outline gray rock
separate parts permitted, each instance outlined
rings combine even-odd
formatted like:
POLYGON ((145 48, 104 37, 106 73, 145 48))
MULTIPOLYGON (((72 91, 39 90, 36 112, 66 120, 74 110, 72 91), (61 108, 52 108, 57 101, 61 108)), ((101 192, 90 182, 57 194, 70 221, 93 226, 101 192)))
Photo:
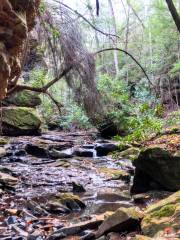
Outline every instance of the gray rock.
POLYGON ((43 158, 47 158, 48 156, 48 152, 46 148, 44 147, 46 146, 44 146, 40 144, 41 145, 37 145, 29 143, 25 146, 25 148, 26 152, 31 155, 36 157, 43 158))
POLYGON ((73 156, 73 154, 72 149, 62 150, 64 151, 59 151, 55 149, 51 149, 53 150, 49 151, 50 158, 51 157, 55 159, 64 158, 72 158, 73 156))
POLYGON ((80 184, 75 182, 72 182, 73 190, 73 192, 79 193, 86 192, 85 187, 84 189, 83 185, 80 184))
POLYGON ((94 151, 90 149, 76 148, 78 149, 74 149, 74 155, 80 157, 93 157, 94 153, 94 151))
POLYGON ((51 235, 48 239, 49 240, 56 240, 64 238, 71 235, 76 235, 81 233, 86 230, 91 229, 95 229, 103 222, 104 216, 101 216, 97 218, 96 217, 90 220, 73 225, 69 227, 66 227, 62 228, 51 235))

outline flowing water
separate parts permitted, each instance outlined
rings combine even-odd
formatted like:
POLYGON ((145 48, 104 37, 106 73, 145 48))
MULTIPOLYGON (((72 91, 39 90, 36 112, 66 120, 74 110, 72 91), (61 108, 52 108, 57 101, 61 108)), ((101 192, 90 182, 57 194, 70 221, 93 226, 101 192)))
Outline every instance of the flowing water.
POLYGON ((129 194, 130 180, 126 179, 121 180, 121 178, 111 174, 111 169, 122 170, 128 173, 134 171, 130 160, 114 160, 110 157, 104 156, 98 157, 95 149, 96 141, 94 134, 88 133, 67 133, 49 132, 37 137, 21 137, 11 138, 9 144, 5 146, 7 153, 5 157, 1 158, 1 166, 6 167, 14 177, 18 178, 18 182, 15 186, 5 189, 0 201, 0 239, 34 239, 26 237, 38 231, 40 235, 36 239, 48 239, 49 234, 57 230, 60 226, 64 226, 81 221, 85 219, 89 219, 92 215, 96 215, 104 213, 108 211, 114 211, 121 206, 128 207, 134 205, 129 194), (47 205, 50 198, 55 195, 61 193, 73 193, 73 183, 79 184, 87 191, 83 192, 74 192, 74 194, 79 196, 81 200, 87 207, 66 213, 61 213, 54 211, 43 211, 41 207, 47 205), (48 149, 65 150, 64 152, 70 156, 56 159, 43 153, 48 149), (85 157, 71 156, 72 151, 79 148, 92 152, 92 157, 85 157), (41 151, 35 149, 29 155, 26 150, 28 145, 41 147, 41 151))

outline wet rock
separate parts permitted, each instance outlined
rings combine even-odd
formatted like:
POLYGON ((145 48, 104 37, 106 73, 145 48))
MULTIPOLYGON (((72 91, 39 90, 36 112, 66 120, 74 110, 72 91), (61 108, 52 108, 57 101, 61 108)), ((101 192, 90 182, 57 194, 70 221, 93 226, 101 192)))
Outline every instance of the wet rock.
POLYGON ((2 110, 3 114, 2 121, 2 130, 4 135, 12 136, 29 135, 35 135, 39 134, 40 124, 41 126, 41 121, 34 109, 30 108, 20 107, 3 107, 2 110))
POLYGON ((88 149, 94 149, 94 145, 92 144, 85 144, 81 147, 83 148, 88 149))
POLYGON ((61 193, 56 195, 51 198, 50 199, 51 204, 53 204, 53 202, 56 206, 57 204, 58 203, 64 206, 70 210, 73 211, 80 211, 80 210, 85 208, 86 206, 80 199, 77 195, 72 194, 68 193, 61 193))
POLYGON ((5 148, 1 147, 0 148, 0 158, 4 157, 6 155, 6 151, 5 148))
POLYGON ((133 185, 131 191, 133 193, 140 193, 145 192, 151 190, 160 190, 175 191, 180 189, 180 156, 177 155, 170 152, 161 148, 153 147, 149 147, 146 149, 141 151, 139 156, 134 162, 135 167, 136 167, 134 180, 133 185))
POLYGON ((66 207, 62 204, 60 202, 51 200, 50 202, 49 200, 45 207, 46 210, 51 213, 56 214, 68 214, 72 211, 70 209, 66 207))
POLYGON ((90 240, 95 239, 95 233, 90 231, 87 232, 86 230, 83 235, 83 236, 80 237, 80 240, 90 240))
POLYGON ((57 162, 53 165, 56 167, 60 167, 67 168, 71 166, 71 164, 65 160, 60 160, 56 161, 57 162))
POLYGON ((114 232, 110 233, 107 235, 107 240, 120 240, 121 239, 121 235, 118 233, 112 233, 114 232))
POLYGON ((131 199, 131 198, 126 196, 121 193, 109 191, 101 191, 97 193, 97 200, 110 201, 108 202, 124 201, 130 201, 131 199))
POLYGON ((138 156, 140 152, 140 149, 138 148, 132 147, 127 149, 123 151, 122 150, 119 154, 118 152, 118 157, 121 158, 129 159, 133 161, 133 160, 137 159, 138 156))
POLYGON ((128 232, 136 230, 140 227, 140 221, 143 217, 143 213, 139 210, 135 208, 119 208, 118 210, 106 219, 103 222, 99 227, 96 233, 96 238, 100 237, 101 236, 110 232, 128 232))
POLYGON ((0 172, 0 184, 4 186, 13 186, 17 184, 18 180, 17 178, 11 176, 11 175, 4 173, 0 172))
POLYGON ((129 182, 131 177, 130 178, 130 174, 125 171, 117 169, 114 169, 102 167, 103 168, 99 168, 98 171, 101 173, 105 174, 108 178, 108 180, 122 180, 126 182, 129 182))
POLYGON ((72 182, 73 190, 73 192, 79 193, 86 192, 85 187, 84 189, 83 185, 79 184, 81 183, 72 182))
POLYGON ((76 235, 81 233, 86 230, 91 229, 95 229, 102 223, 104 219, 104 215, 99 215, 101 216, 96 216, 90 220, 82 222, 79 223, 68 227, 65 227, 57 231, 51 235, 48 239, 49 240, 56 240, 64 238, 71 235, 76 235))
POLYGON ((162 191, 152 191, 148 192, 139 194, 133 195, 134 202, 138 204, 144 204, 152 200, 154 201, 155 200, 159 200, 164 198, 170 195, 171 194, 170 192, 162 191))
POLYGON ((134 205, 128 202, 123 202, 123 201, 121 202, 99 202, 95 203, 93 207, 94 209, 94 213, 97 214, 101 214, 107 212, 114 212, 118 209, 122 207, 128 208, 133 206, 134 205))
POLYGON ((118 145, 114 143, 104 143, 100 144, 100 143, 95 146, 96 153, 97 151, 97 156, 105 156, 114 151, 118 150, 118 145))
POLYGON ((73 156, 73 154, 72 149, 62 150, 64 151, 59 151, 55 149, 53 149, 49 151, 50 158, 51 157, 55 159, 62 158, 72 158, 73 156))
POLYGON ((73 143, 70 141, 65 142, 67 141, 65 141, 61 141, 63 142, 59 142, 54 144, 50 144, 49 147, 49 151, 51 151, 53 149, 60 151, 62 151, 66 150, 68 154, 69 153, 73 153, 72 149, 73 143))
POLYGON ((13 172, 10 168, 5 167, 1 165, 0 166, 0 171, 1 173, 5 173, 11 176, 16 177, 17 177, 17 174, 13 172))
POLYGON ((160 201, 149 206, 148 207, 145 212, 145 216, 142 221, 141 226, 142 231, 144 235, 146 235, 150 237, 154 237, 158 232, 163 231, 167 228, 170 229, 169 231, 176 234, 180 228, 180 190, 172 195, 160 201))
POLYGON ((39 96, 39 94, 26 90, 22 90, 24 91, 16 92, 5 100, 5 103, 10 104, 11 104, 22 107, 35 107, 41 104, 41 100, 39 96))
POLYGON ((41 216, 45 216, 48 215, 48 212, 44 209, 37 203, 33 200, 28 200, 30 201, 26 201, 25 206, 26 204, 27 209, 31 211, 31 213, 35 216, 39 216, 37 217, 41 216))
POLYGON ((94 151, 90 149, 76 148, 78 149, 74 149, 74 155, 80 157, 93 157, 94 153, 94 151))
POLYGON ((31 155, 39 158, 47 158, 48 156, 48 152, 45 146, 41 145, 36 145, 29 143, 25 146, 25 148, 26 152, 31 155))

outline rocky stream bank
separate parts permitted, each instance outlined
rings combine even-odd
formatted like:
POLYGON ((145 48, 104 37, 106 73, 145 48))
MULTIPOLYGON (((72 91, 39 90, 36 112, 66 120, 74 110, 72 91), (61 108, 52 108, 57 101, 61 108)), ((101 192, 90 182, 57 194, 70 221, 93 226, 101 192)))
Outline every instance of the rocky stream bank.
POLYGON ((60 239, 79 239, 84 240, 92 239, 105 240, 132 239, 136 240, 157 239, 179 239, 180 213, 180 198, 179 185, 180 181, 179 166, 180 161, 178 153, 179 149, 179 133, 175 132, 175 138, 171 139, 173 135, 169 135, 170 140, 166 137, 166 151, 161 154, 162 146, 165 142, 163 136, 145 144, 146 150, 127 146, 114 157, 111 153, 119 149, 117 142, 97 139, 96 133, 86 132, 67 133, 54 131, 44 133, 40 136, 2 137, 0 141, 0 192, 1 196, 0 203, 0 240, 18 240, 23 239, 36 240, 47 239, 51 240, 60 239), (133 181, 134 171, 136 176, 133 181), (146 165, 145 157, 148 161, 146 165))

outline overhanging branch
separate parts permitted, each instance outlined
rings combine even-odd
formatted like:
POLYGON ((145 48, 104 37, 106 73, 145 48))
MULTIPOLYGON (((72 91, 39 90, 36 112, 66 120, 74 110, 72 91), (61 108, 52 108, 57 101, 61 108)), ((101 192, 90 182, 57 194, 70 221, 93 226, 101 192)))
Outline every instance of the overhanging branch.
POLYGON ((130 57, 140 68, 151 85, 154 86, 148 75, 145 70, 135 57, 131 54, 125 50, 118 48, 108 48, 100 50, 93 54, 95 55, 108 51, 119 51, 124 53, 130 57))
MULTIPOLYGON (((72 63, 67 67, 56 77, 51 81, 44 86, 40 88, 28 86, 26 85, 16 85, 16 87, 14 87, 13 92, 15 91, 26 90, 34 91, 35 92, 47 94, 47 90, 53 85, 69 73, 77 63, 81 63, 84 59, 82 58, 80 61, 76 62, 76 61, 72 63)), ((109 51, 119 51, 124 53, 130 57, 140 68, 151 85, 154 87, 153 83, 152 82, 148 76, 148 75, 145 70, 142 66, 136 59, 133 55, 126 51, 122 49, 118 48, 105 48, 107 49, 102 49, 92 54, 94 56, 95 56, 101 53, 109 51)))

